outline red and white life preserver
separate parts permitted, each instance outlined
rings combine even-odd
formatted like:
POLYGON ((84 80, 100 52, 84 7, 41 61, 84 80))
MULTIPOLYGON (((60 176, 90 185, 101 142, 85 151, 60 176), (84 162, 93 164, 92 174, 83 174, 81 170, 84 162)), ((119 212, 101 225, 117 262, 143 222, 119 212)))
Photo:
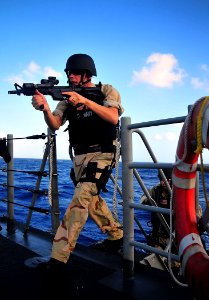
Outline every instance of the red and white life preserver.
POLYGON ((209 138, 208 134, 209 122, 209 101, 205 97, 198 100, 192 107, 183 125, 179 139, 176 156, 176 163, 173 170, 172 181, 173 179, 173 194, 174 214, 175 220, 176 240, 181 261, 183 274, 196 299, 209 299, 209 258, 203 246, 198 228, 197 222, 195 198, 196 171, 198 162, 199 154, 195 152, 197 145, 196 131, 197 129, 197 121, 200 111, 202 111, 202 128, 201 133, 202 143, 205 148, 209 148, 209 138))

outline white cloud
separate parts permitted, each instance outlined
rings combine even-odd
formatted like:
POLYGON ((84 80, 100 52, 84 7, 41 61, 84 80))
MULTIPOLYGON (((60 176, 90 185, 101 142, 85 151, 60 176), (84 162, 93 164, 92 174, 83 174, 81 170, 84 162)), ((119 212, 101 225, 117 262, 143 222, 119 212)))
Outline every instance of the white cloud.
POLYGON ((30 62, 26 69, 27 70, 23 70, 23 73, 31 75, 32 74, 36 74, 40 72, 41 67, 34 62, 32 62, 34 61, 30 62))
POLYGON ((159 134, 155 134, 154 137, 155 140, 162 140, 163 138, 163 136, 158 133, 159 134))
POLYGON ((185 71, 178 66, 178 62, 174 55, 170 54, 153 53, 147 58, 146 62, 146 66, 142 67, 142 69, 138 71, 133 71, 132 81, 132 85, 140 83, 146 83, 157 87, 164 88, 170 88, 176 83, 182 83, 183 79, 186 75, 185 71))
POLYGON ((162 134, 160 134, 158 133, 153 136, 153 139, 156 140, 161 141, 159 140, 173 141, 177 141, 179 137, 179 134, 177 134, 173 132, 166 132, 162 134))
POLYGON ((196 89, 202 89, 209 90, 209 82, 208 80, 204 80, 204 81, 197 77, 192 77, 191 80, 191 85, 196 89))
POLYGON ((176 141, 177 140, 177 136, 176 133, 172 132, 166 132, 165 135, 166 140, 171 141, 176 141))
POLYGON ((183 123, 174 123, 176 124, 172 124, 172 126, 177 127, 181 129, 183 127, 183 123))
POLYGON ((19 75, 12 75, 8 76, 5 80, 6 82, 14 84, 14 83, 18 83, 19 85, 23 85, 22 84, 24 81, 24 79, 22 74, 17 74, 19 75))
POLYGON ((198 77, 194 77, 192 78, 191 79, 191 83, 194 88, 199 89, 197 88, 202 88, 203 86, 203 81, 202 83, 198 77))
POLYGON ((40 77, 45 78, 52 76, 60 78, 62 77, 62 74, 61 73, 56 71, 51 67, 48 66, 43 68, 33 61, 32 61, 26 66, 27 67, 18 74, 8 76, 5 80, 6 82, 13 83, 17 83, 20 85, 24 83, 25 82, 29 82, 37 83, 37 76, 38 78, 39 76, 38 81, 40 81, 40 77))
POLYGON ((190 82, 194 89, 202 89, 208 91, 209 91, 209 80, 208 76, 209 66, 206 64, 201 64, 200 67, 201 72, 200 76, 202 76, 202 78, 197 76, 191 77, 190 82))
POLYGON ((62 74, 61 73, 56 71, 50 67, 45 67, 44 70, 45 77, 54 76, 54 77, 58 77, 58 78, 62 77, 62 74))
POLYGON ((209 68, 207 64, 202 64, 200 67, 200 69, 207 72, 208 70, 209 72, 209 68))

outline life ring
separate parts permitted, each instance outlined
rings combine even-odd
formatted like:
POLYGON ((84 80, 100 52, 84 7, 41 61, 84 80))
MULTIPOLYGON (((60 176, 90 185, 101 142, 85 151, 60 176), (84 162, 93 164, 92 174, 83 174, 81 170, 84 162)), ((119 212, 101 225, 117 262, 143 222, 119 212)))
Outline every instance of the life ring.
POLYGON ((174 166, 172 175, 173 187, 173 204, 175 225, 176 237, 176 241, 183 275, 196 299, 207 300, 209 299, 209 257, 205 250, 201 240, 197 222, 195 198, 196 173, 200 151, 197 151, 197 128, 198 118, 201 118, 201 126, 198 130, 201 130, 201 143, 205 148, 209 149, 209 136, 208 132, 209 124, 209 97, 202 97, 192 107, 185 121, 180 134, 176 154, 176 162, 174 166))

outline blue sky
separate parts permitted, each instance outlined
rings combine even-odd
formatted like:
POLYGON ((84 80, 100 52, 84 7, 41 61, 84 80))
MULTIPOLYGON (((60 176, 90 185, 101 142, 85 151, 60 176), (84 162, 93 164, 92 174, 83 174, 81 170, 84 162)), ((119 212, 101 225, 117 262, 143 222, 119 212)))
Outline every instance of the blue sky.
MULTIPOLYGON (((39 83, 41 79, 55 74, 62 85, 66 85, 64 70, 67 58, 74 53, 86 53, 92 56, 95 61, 98 76, 93 79, 95 83, 99 82, 112 84, 120 93, 125 111, 123 116, 130 116, 133 123, 187 115, 187 106, 196 102, 199 98, 209 94, 209 20, 208 16, 209 8, 209 1, 205 0, 113 0, 100 1, 88 0, 72 1, 68 0, 18 1, 11 0, 2 2, 0 12, 1 48, 0 91, 1 105, 0 138, 12 133, 14 137, 23 137, 48 131, 41 112, 35 111, 31 104, 31 97, 12 95, 8 95, 8 90, 14 90, 14 83, 32 82, 39 83)), ((174 162, 176 149, 181 126, 162 126, 143 131, 159 161, 174 162)), ((14 157, 29 157, 42 158, 45 141, 14 140, 14 157)), ((59 159, 68 159, 68 135, 63 132, 66 126, 62 126, 57 133, 57 154, 59 159)), ((145 161, 150 160, 140 140, 134 137, 134 160, 145 161)), ((57 105, 49 96, 48 100, 52 110, 57 105)), ((203 155, 205 162, 209 160, 207 149, 203 155)))

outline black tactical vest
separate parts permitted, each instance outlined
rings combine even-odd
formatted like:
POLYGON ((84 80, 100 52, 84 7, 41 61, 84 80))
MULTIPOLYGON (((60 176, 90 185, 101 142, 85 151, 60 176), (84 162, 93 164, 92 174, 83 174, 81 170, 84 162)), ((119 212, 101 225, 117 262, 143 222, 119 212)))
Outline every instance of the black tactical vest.
MULTIPOLYGON (((69 140, 71 147, 82 147, 94 145, 98 144, 105 145, 111 145, 113 140, 115 140, 117 136, 118 125, 114 125, 104 120, 91 110, 85 106, 82 110, 76 110, 78 109, 70 104, 69 105, 65 113, 66 118, 69 122, 68 130, 69 132, 69 140)), ((79 94, 103 106, 104 94, 99 90, 97 91, 87 92, 83 91, 79 94)))

